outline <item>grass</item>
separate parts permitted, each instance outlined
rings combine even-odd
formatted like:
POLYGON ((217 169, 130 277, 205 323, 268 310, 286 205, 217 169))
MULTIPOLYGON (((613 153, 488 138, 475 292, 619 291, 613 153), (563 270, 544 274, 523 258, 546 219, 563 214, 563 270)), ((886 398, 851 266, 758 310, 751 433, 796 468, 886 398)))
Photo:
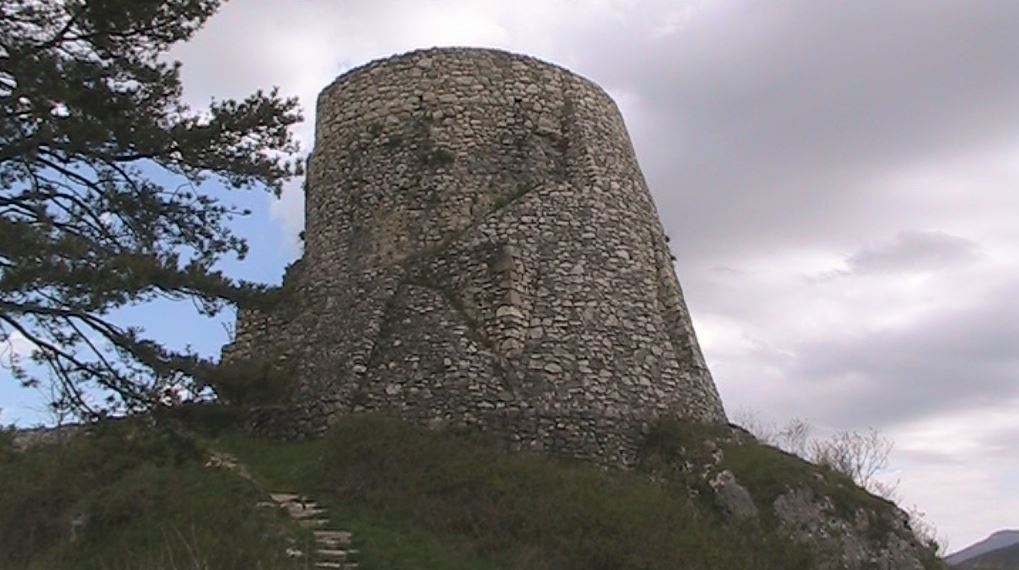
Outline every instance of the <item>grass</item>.
POLYGON ((84 570, 213 569, 298 569, 284 554, 289 538, 299 540, 304 536, 277 512, 255 507, 262 495, 252 484, 228 472, 204 468, 202 452, 190 440, 152 431, 128 422, 116 422, 61 446, 42 447, 24 452, 0 451, 0 567, 9 570, 71 568, 84 570))
POLYGON ((423 431, 392 420, 374 417, 355 417, 342 420, 321 440, 294 445, 260 442, 238 434, 220 438, 219 443, 248 462, 251 468, 279 487, 304 489, 329 507, 334 521, 355 531, 363 567, 375 569, 440 568, 515 569, 627 569, 812 568, 806 553, 767 528, 727 526, 718 514, 691 501, 685 484, 653 482, 646 473, 603 470, 591 465, 531 455, 506 453, 478 436, 423 431))
POLYGON ((270 490, 300 491, 328 507, 333 526, 353 531, 362 569, 444 569, 625 570, 752 568, 794 570, 815 567, 807 551, 786 538, 766 513, 771 501, 790 487, 807 485, 851 511, 883 502, 797 458, 765 446, 734 442, 729 429, 666 423, 649 432, 638 470, 606 470, 584 463, 534 455, 508 453, 479 435, 421 430, 390 419, 362 415, 343 419, 322 439, 290 443, 263 441, 228 426, 231 414, 191 413, 184 417, 202 434, 191 438, 175 437, 121 422, 65 445, 15 453, 0 447, 0 567, 14 570, 70 567, 88 569, 295 568, 282 554, 289 543, 304 536, 285 516, 253 506, 270 490), (694 465, 711 457, 705 439, 717 442, 723 451, 722 468, 731 469, 754 496, 763 517, 743 524, 728 521, 711 500, 702 483, 683 469, 683 459, 694 465), (228 472, 203 467, 204 450, 210 447, 237 455, 257 477, 254 484, 228 472), (88 514, 72 543, 71 521, 88 514))

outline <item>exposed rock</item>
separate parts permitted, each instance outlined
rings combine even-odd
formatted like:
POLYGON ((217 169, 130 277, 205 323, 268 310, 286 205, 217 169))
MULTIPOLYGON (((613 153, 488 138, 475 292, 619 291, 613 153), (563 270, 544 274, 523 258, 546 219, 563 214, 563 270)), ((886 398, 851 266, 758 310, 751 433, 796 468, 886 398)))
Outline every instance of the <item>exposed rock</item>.
POLYGON ((924 550, 909 530, 906 515, 892 505, 881 511, 858 508, 849 519, 838 513, 830 497, 819 497, 809 488, 796 488, 778 497, 773 504, 774 510, 782 524, 793 533, 795 539, 808 545, 818 554, 819 570, 923 570, 924 550))
POLYGON ((758 517, 758 510, 748 490, 737 482, 732 472, 724 469, 710 480, 709 484, 714 491, 716 500, 726 513, 735 520, 746 520, 758 517))
POLYGON ((813 556, 817 570, 915 570, 940 568, 929 546, 917 538, 909 528, 907 515, 893 503, 872 495, 841 476, 777 449, 760 443, 750 434, 737 426, 718 427, 682 423, 665 428, 649 429, 650 447, 645 448, 644 465, 655 473, 677 477, 689 487, 691 497, 698 500, 709 499, 731 523, 743 525, 750 532, 758 532, 754 525, 767 525, 806 547, 813 556), (785 480, 775 477, 781 473, 785 480))

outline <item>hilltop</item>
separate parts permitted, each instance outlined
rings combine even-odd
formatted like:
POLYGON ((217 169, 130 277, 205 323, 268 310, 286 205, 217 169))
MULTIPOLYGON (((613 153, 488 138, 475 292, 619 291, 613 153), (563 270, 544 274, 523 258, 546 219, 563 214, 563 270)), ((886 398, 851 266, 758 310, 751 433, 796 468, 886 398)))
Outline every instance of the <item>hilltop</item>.
MULTIPOLYGON (((858 548, 883 548, 886 569, 916 553, 893 505, 863 491, 844 478, 754 441, 739 429, 666 423, 653 427, 645 436, 639 463, 633 470, 607 469, 580 461, 504 451, 480 434, 426 431, 393 419, 361 415, 340 420, 324 438, 295 443, 269 442, 230 426, 215 428, 227 416, 215 408, 187 421, 191 431, 153 429, 133 420, 92 427, 66 443, 16 451, 6 442, 0 456, 0 566, 13 570, 73 567, 98 570, 150 568, 304 568, 305 558, 286 556, 296 550, 307 553, 312 534, 267 501, 269 491, 286 490, 315 498, 335 524, 351 532, 359 566, 370 569, 573 569, 743 568, 788 570, 843 567, 858 548), (240 467, 209 459, 233 456, 240 467), (813 514, 797 520, 790 513, 813 514)), ((923 568, 941 568, 929 552, 923 558, 923 568)))

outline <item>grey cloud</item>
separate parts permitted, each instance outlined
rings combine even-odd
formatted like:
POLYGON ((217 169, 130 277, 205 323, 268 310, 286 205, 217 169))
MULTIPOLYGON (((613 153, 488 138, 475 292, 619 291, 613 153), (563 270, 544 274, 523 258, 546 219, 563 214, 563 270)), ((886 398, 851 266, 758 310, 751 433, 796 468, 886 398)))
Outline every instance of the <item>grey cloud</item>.
POLYGON ((820 413, 836 422, 853 425, 889 425, 943 412, 998 404, 1019 398, 1019 352, 1015 349, 1019 334, 1019 300, 1013 293, 1019 289, 1019 280, 1014 280, 998 294, 980 300, 970 308, 943 311, 899 329, 850 337, 831 337, 795 347, 796 358, 788 372, 807 393, 813 393, 820 413), (835 398, 829 398, 845 378, 852 378, 851 389, 835 398))
POLYGON ((947 450, 943 451, 921 450, 909 450, 895 449, 897 458, 905 461, 909 461, 920 464, 943 466, 958 465, 966 465, 971 459, 960 457, 955 452, 947 450))
MULTIPOLYGON (((1002 425, 1002 422, 991 419, 994 424, 994 430, 980 429, 970 430, 966 435, 966 445, 962 448, 949 442, 944 448, 897 448, 896 453, 899 459, 919 464, 944 466, 957 465, 971 465, 975 462, 984 463, 990 461, 1016 461, 1015 447, 1019 437, 1019 425, 1002 425)), ((1019 400, 1011 402, 1001 401, 997 410, 992 407, 984 409, 992 413, 1019 404, 1019 400)), ((979 416, 974 416, 978 419, 984 419, 979 416)))
MULTIPOLYGON (((988 438, 985 443, 996 453, 1004 457, 1008 457, 1016 459, 1016 446, 1019 441, 1019 426, 1014 428, 999 431, 988 438)), ((1015 380, 1019 383, 1019 377, 1015 380)))
POLYGON ((640 101, 631 123, 648 178, 683 254, 704 256, 749 245, 739 240, 754 236, 756 244, 785 243, 810 235, 819 241, 834 238, 839 230, 852 237, 860 224, 894 217, 873 179, 909 161, 954 155, 1001 142, 1019 130, 1019 4, 1006 0, 959 3, 946 1, 854 2, 818 2, 811 0, 784 0, 776 2, 722 2, 709 6, 667 37, 652 37, 645 31, 656 22, 631 20, 625 34, 631 43, 590 40, 590 52, 582 67, 609 88, 637 94, 640 101))
POLYGON ((974 261, 980 258, 980 249, 977 244, 967 239, 939 232, 913 232, 899 233, 893 241, 861 250, 849 257, 846 262, 850 271, 859 273, 892 272, 904 270, 939 270, 974 261))

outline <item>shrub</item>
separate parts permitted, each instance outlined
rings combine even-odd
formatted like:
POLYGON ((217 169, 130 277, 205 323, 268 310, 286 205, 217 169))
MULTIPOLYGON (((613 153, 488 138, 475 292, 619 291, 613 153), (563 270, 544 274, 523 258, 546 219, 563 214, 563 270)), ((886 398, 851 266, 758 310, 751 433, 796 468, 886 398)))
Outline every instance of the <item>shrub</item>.
POLYGON ((156 410, 159 419, 167 419, 180 422, 186 426, 188 430, 207 435, 216 436, 226 431, 243 427, 249 415, 245 407, 219 402, 200 402, 196 403, 187 403, 168 408, 156 410))
POLYGON ((282 364, 280 358, 250 359, 222 364, 211 373, 205 382, 212 388, 223 403, 245 407, 283 403, 289 400, 295 383, 292 371, 282 364))

